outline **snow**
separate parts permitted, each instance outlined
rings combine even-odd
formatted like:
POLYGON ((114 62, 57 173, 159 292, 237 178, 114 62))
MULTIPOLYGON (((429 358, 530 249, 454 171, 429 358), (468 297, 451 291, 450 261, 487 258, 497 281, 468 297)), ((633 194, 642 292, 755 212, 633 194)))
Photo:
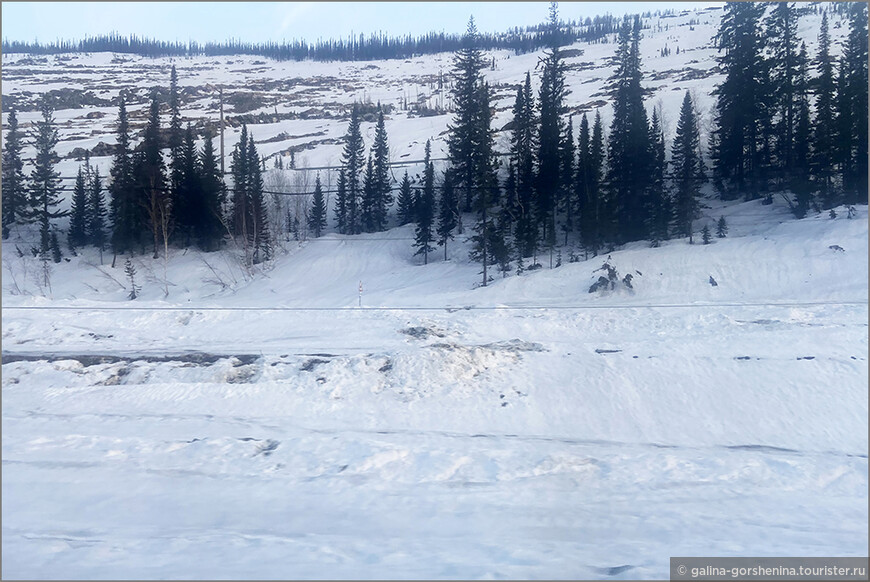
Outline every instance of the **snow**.
MULTIPOLYGON (((233 249, 214 254, 171 249, 169 262, 134 257, 142 296, 131 302, 122 264, 89 248, 52 268, 50 288, 40 288, 38 264, 28 253, 35 232, 20 228, 3 244, 2 577, 7 578, 319 578, 535 578, 666 578, 670 555, 865 556, 868 515, 868 208, 792 219, 783 200, 724 203, 710 198, 695 230, 726 216, 730 235, 707 246, 674 239, 653 250, 638 242, 609 254, 620 275, 633 274, 633 288, 589 294, 606 254, 571 264, 564 248, 559 268, 545 268, 478 287, 480 265, 468 261, 468 232, 431 254, 428 266, 412 254, 412 225, 377 234, 283 241, 274 265, 251 275, 239 266, 233 249)), ((409 60, 369 63, 267 63, 275 78, 346 77, 361 87, 325 92, 315 100, 351 102, 354 94, 393 99, 403 81, 447 70, 449 54, 409 60)), ((646 57, 647 70, 712 67, 709 39, 719 14, 702 13, 694 32, 674 26, 699 14, 669 19, 670 31, 650 32, 650 47, 678 35, 681 58, 646 57)), ((387 123, 393 157, 420 160, 426 139, 445 130, 450 117, 410 118, 398 111, 387 123)), ((178 60, 180 85, 255 80, 249 57, 178 60)), ((139 72, 116 76, 128 84, 168 82, 168 58, 113 64, 111 55, 94 54, 71 61, 97 68, 95 82, 123 66, 139 72)), ((255 139, 326 131, 319 139, 343 135, 345 121, 327 118, 251 126, 255 139)), ((498 55, 498 69, 486 73, 498 82, 519 83, 538 55, 498 55)), ((585 70, 571 77, 571 105, 587 102, 601 84, 580 82, 607 72, 585 70)), ((320 145, 296 158, 313 166, 338 162, 340 146, 320 145)), ((63 143, 69 148, 111 141, 113 116, 86 122, 104 134, 63 143)), ((665 86, 657 92, 672 132, 682 93, 665 86)), ((578 60, 599 62, 612 53, 613 44, 589 45, 578 60)), ((696 88, 708 107, 713 76, 679 85, 696 88)), ((43 88, 38 75, 9 82, 13 90, 43 88)), ((266 155, 298 142, 259 145, 266 155)), ((78 163, 65 160, 60 171, 73 176, 78 163)), ((63 113, 74 123, 91 108, 63 113)), ((812 55, 815 31, 802 27, 812 55)), ((4 54, 4 91, 7 73, 16 59, 4 54)), ((96 160, 105 176, 109 159, 96 160)))

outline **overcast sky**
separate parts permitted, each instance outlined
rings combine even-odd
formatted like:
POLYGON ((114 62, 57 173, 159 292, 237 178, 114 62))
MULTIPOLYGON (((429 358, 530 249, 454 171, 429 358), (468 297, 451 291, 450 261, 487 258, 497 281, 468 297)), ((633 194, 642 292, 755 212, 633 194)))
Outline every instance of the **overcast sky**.
MULTIPOLYGON (((543 22, 548 16, 548 2, 32 2, 2 2, 2 37, 10 40, 50 42, 59 39, 77 40, 85 36, 115 32, 169 41, 222 41, 231 38, 254 42, 299 39, 314 41, 320 38, 344 38, 351 34, 383 31, 391 35, 418 34, 433 31, 464 32, 469 16, 473 15, 480 31, 497 32, 515 26, 523 26, 543 22)), ((609 13, 615 15, 672 8, 679 10, 721 5, 721 2, 563 2, 559 4, 560 17, 570 19, 609 13)))

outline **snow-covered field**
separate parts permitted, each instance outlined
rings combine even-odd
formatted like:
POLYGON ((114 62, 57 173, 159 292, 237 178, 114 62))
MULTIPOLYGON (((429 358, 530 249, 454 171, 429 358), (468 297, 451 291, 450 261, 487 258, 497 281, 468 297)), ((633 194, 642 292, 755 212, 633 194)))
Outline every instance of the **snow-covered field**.
MULTIPOLYGON (((385 233, 287 242, 271 269, 249 278, 228 253, 172 250, 165 277, 163 259, 135 258, 143 296, 130 302, 124 273, 91 248, 53 268, 50 289, 38 287, 37 261, 16 254, 32 234, 22 229, 3 243, 2 577, 15 578, 666 578, 670 555, 862 556, 868 545, 868 208, 794 220, 782 201, 726 204, 710 199, 698 227, 726 216, 730 235, 707 246, 673 240, 654 250, 639 242, 611 254, 610 261, 635 287, 589 295, 604 256, 560 266, 496 280, 483 289, 463 235, 424 266, 411 249, 412 226, 394 228, 385 233)), ((249 57, 177 60, 181 84, 244 83, 257 78, 341 78, 356 86, 306 93, 307 106, 327 108, 367 95, 382 100, 449 65, 449 54, 406 63, 271 63, 233 74, 227 59, 251 66, 249 57)), ((709 39, 719 19, 716 11, 669 19, 669 30, 649 30, 645 70, 713 69, 709 39), (680 41, 680 56, 659 57, 657 51, 672 36, 680 41)), ((70 55, 71 62, 48 57, 47 70, 83 63, 82 84, 168 84, 168 58, 111 64, 112 55, 70 55)), ((443 132, 450 117, 412 118, 398 111, 387 124, 394 158, 420 159, 425 139, 443 132)), ((614 45, 578 45, 595 67, 570 73, 573 107, 597 99, 614 45)), ((66 139, 88 129, 96 134, 62 142, 59 153, 112 140, 113 108, 101 120, 83 120, 88 108, 58 112, 66 139)), ((326 132, 314 139, 342 136, 347 121, 326 118, 253 125, 255 138, 326 132)), ((657 93, 672 132, 683 91, 694 86, 706 110, 714 75, 681 83, 674 72, 657 93)), ((538 57, 501 55, 489 77, 516 84, 538 57)), ((4 56, 4 92, 50 90, 38 72, 7 81, 19 56, 4 56)), ((313 166, 338 162, 340 145, 320 144, 296 159, 313 166)), ((310 138, 258 145, 268 155, 310 138)), ((191 101, 190 117, 216 113, 191 101)), ((60 169, 70 176, 79 162, 65 159, 60 169)))

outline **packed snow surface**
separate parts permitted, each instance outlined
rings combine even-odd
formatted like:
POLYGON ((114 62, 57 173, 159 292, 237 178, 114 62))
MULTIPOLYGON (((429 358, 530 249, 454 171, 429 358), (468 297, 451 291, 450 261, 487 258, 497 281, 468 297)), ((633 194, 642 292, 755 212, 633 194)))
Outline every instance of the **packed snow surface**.
MULTIPOLYGON (((779 196, 774 203, 708 201, 697 228, 726 216, 730 235, 707 246, 677 238, 654 250, 642 242, 578 262, 537 257, 543 268, 478 286, 480 265, 468 261, 470 215, 463 235, 430 255, 428 266, 412 254, 412 225, 377 234, 283 241, 274 265, 251 274, 240 267, 233 248, 215 254, 175 248, 168 260, 134 257, 141 297, 131 302, 122 262, 89 248, 53 267, 48 287, 29 251, 33 231, 18 230, 3 244, 2 573, 3 578, 379 578, 667 578, 670 555, 865 556, 868 542, 868 208, 793 219, 779 196), (633 285, 589 294, 606 259, 633 285)), ((449 54, 403 62, 357 63, 270 63, 265 67, 311 81, 328 74, 358 87, 321 87, 306 98, 349 102, 398 78, 437 74, 449 54)), ((671 132, 683 90, 696 87, 706 112, 714 77, 709 38, 718 21, 717 13, 694 13, 649 34, 652 54, 677 37, 684 65, 708 70, 709 75, 659 89, 671 132), (691 34, 684 25, 692 17, 700 19, 691 34)), ((393 153, 419 160, 425 139, 444 130, 450 117, 416 118, 400 113, 388 125, 393 153)), ((71 55, 85 84, 125 69, 148 73, 148 82, 169 84, 165 65, 157 78, 147 58, 112 64, 113 55, 71 55)), ((245 82, 253 59, 238 57, 238 72, 221 59, 180 60, 181 82, 245 82)), ((570 74, 573 105, 592 99, 609 73, 602 61, 615 47, 606 43, 581 47, 599 69, 578 67, 570 74)), ((324 131, 318 139, 342 136, 346 120, 285 120, 255 127, 256 139, 324 131)), ((72 139, 84 110, 65 111, 66 150, 111 140, 112 107, 92 123, 95 135, 72 139)), ((537 60, 536 54, 500 59, 494 75, 516 84, 537 60)), ((8 73, 4 56, 4 91, 46 91, 45 76, 8 73)), ((304 151, 311 165, 337 162, 340 145, 323 143, 304 151)), ((649 57, 645 66, 678 74, 676 63, 649 57)), ((61 170, 72 174, 79 163, 69 158, 61 170)))

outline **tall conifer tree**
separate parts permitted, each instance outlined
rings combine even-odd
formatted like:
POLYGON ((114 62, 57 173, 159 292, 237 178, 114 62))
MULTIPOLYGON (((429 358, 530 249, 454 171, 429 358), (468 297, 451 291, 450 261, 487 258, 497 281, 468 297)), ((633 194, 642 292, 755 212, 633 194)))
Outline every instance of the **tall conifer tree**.
POLYGON ((327 213, 323 191, 319 174, 315 178, 315 187, 313 195, 311 211, 308 218, 308 225, 315 238, 319 238, 322 234, 327 225, 326 217, 327 213))
POLYGON ((712 143, 712 153, 716 183, 723 199, 733 199, 742 194, 748 199, 757 198, 763 186, 770 114, 769 107, 767 64, 763 55, 764 41, 759 23, 765 11, 765 4, 753 2, 728 2, 725 7, 717 37, 719 51, 724 53, 716 59, 725 74, 725 80, 713 91, 717 98, 715 126, 712 143))
POLYGON ((692 243, 692 222, 696 217, 698 210, 698 197, 703 177, 701 159, 699 153, 699 132, 691 96, 687 90, 682 104, 675 137, 672 147, 671 163, 674 192, 674 202, 676 209, 676 226, 679 236, 687 236, 692 243))
POLYGON ((57 155, 54 149, 58 142, 58 133, 53 115, 53 109, 47 97, 44 97, 41 104, 42 119, 36 122, 34 140, 36 151, 34 166, 30 178, 30 187, 29 206, 26 216, 29 221, 38 223, 40 227, 40 254, 46 258, 51 250, 51 235, 53 228, 53 220, 68 215, 67 211, 58 210, 61 201, 60 194, 60 174, 55 169, 57 155))
POLYGON ((617 69, 614 78, 614 112, 609 141, 607 181, 612 215, 616 222, 615 242, 625 242, 643 239, 648 236, 646 215, 652 160, 652 149, 649 138, 650 132, 647 115, 643 103, 642 75, 639 49, 640 33, 640 19, 636 16, 633 22, 626 17, 619 34, 619 42, 616 55, 617 69))
POLYGON ((818 46, 818 52, 815 63, 818 73, 814 80, 814 85, 816 97, 814 121, 812 125, 812 147, 811 169, 824 208, 831 208, 833 201, 832 179, 836 163, 835 140, 836 133, 835 116, 835 90, 834 69, 830 49, 831 44, 829 31, 827 10, 822 17, 818 46))
POLYGON ((21 152, 23 148, 22 137, 19 130, 16 111, 13 105, 10 109, 8 117, 8 129, 6 137, 3 141, 2 164, 2 214, 2 238, 6 239, 9 235, 9 227, 24 218, 26 213, 28 200, 21 152))

